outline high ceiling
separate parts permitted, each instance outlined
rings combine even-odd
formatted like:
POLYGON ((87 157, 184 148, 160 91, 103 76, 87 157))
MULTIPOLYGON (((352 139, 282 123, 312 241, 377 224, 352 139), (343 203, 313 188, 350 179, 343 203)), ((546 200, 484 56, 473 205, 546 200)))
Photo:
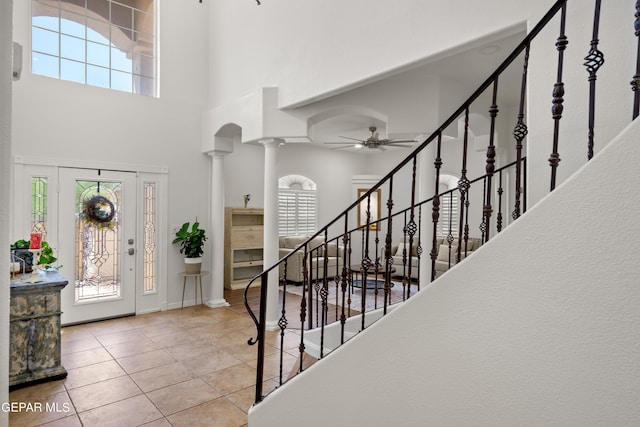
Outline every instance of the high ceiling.
MULTIPOLYGON (((435 76, 444 78, 460 88, 459 93, 465 94, 458 100, 454 100, 456 107, 466 100, 480 84, 484 82, 524 37, 524 31, 514 30, 506 35, 490 37, 468 46, 444 53, 435 58, 431 58, 390 74, 371 79, 362 85, 348 89, 359 94, 365 94, 368 89, 392 79, 399 91, 412 90, 401 85, 416 85, 416 76, 435 76)), ((422 141, 435 129, 424 129, 419 132, 408 133, 398 132, 388 135, 387 124, 383 119, 356 113, 334 116, 312 125, 309 134, 313 142, 326 148, 335 149, 338 145, 328 145, 324 142, 345 142, 345 145, 356 142, 342 137, 365 139, 371 135, 368 129, 372 125, 377 128, 380 138, 415 138, 422 141)), ((520 89, 520 80, 522 73, 521 62, 516 61, 516 66, 511 67, 500 79, 500 106, 517 105, 520 89)), ((350 147, 343 150, 377 153, 382 151, 375 149, 358 149, 350 147)), ((477 111, 486 114, 490 102, 482 101, 482 107, 477 111)), ((444 107, 447 111, 456 109, 444 107)), ((388 150, 402 150, 394 147, 388 150)))

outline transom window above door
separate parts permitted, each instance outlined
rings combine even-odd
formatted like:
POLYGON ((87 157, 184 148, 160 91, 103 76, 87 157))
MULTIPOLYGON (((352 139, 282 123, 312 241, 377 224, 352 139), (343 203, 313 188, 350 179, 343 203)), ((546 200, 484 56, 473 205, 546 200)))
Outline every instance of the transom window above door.
POLYGON ((156 49, 155 0, 32 0, 32 73, 141 95, 156 96, 156 49))

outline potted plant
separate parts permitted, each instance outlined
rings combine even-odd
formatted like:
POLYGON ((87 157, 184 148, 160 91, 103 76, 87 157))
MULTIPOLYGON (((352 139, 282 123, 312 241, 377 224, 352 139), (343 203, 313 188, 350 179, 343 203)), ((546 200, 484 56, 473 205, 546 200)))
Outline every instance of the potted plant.
POLYGON ((185 272, 188 274, 198 274, 201 270, 201 266, 204 242, 207 240, 204 230, 199 228, 199 222, 196 220, 191 227, 189 222, 184 223, 180 229, 176 232, 176 236, 172 243, 180 245, 179 252, 185 256, 185 272))

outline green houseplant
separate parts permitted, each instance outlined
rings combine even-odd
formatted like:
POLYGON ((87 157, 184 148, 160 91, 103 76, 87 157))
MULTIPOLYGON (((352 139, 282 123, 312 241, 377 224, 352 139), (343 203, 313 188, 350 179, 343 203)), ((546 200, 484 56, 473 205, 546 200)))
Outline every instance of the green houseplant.
POLYGON ((205 231, 199 227, 200 225, 196 218, 196 220, 192 226, 189 222, 185 222, 182 226, 176 233, 173 244, 179 244, 179 252, 185 256, 185 270, 187 274, 195 274, 200 273, 202 258, 204 243, 207 239, 205 231))

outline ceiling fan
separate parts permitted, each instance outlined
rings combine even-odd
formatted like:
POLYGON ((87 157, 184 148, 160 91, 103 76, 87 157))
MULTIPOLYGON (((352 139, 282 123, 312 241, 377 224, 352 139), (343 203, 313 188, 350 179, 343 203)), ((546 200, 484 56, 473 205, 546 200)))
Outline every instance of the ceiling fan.
POLYGON ((360 148, 378 149, 382 151, 386 150, 385 146, 404 147, 409 148, 413 146, 409 145, 403 145, 403 143, 416 142, 414 139, 379 139, 379 134, 375 126, 370 126, 369 130, 372 134, 365 140, 344 136, 339 136, 342 138, 357 141, 357 144, 347 144, 343 142, 327 142, 324 144, 337 144, 344 145, 341 147, 336 147, 336 149, 351 148, 362 149, 360 148))

